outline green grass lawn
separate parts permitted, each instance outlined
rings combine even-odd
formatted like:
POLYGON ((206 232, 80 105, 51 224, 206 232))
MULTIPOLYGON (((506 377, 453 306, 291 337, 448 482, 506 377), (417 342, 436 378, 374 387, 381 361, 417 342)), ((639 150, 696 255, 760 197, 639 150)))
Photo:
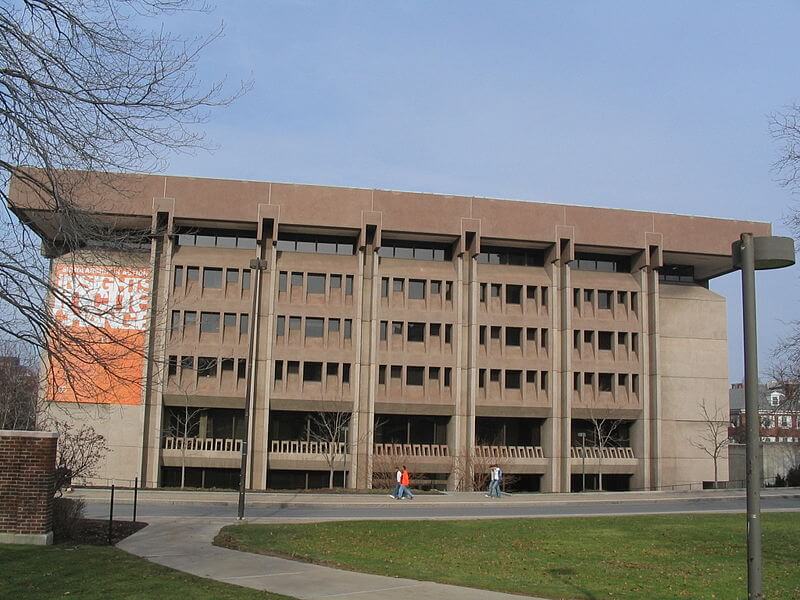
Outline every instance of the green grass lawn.
MULTIPOLYGON (((661 515, 625 517, 443 521, 369 521, 290 525, 237 525, 224 528, 215 543, 253 552, 273 553, 360 571, 552 598, 609 599, 746 598, 745 515, 661 515)), ((768 599, 800 599, 800 513, 769 513, 763 515, 764 587, 768 599)))
POLYGON ((45 547, 33 546, 0 545, 0 598, 12 600, 40 600, 54 598, 71 598, 83 600, 148 600, 166 598, 185 600, 287 600, 282 596, 221 583, 186 574, 154 564, 112 547, 58 545, 45 547))

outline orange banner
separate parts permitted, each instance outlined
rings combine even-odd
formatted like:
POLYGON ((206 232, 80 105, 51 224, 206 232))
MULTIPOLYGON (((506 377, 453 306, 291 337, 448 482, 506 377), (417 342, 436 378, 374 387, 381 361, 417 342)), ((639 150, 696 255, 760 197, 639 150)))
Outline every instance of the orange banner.
POLYGON ((145 335, 150 309, 150 269, 97 266, 77 266, 72 264, 60 263, 55 265, 53 275, 58 292, 53 297, 54 318, 64 327, 58 331, 59 339, 52 340, 53 354, 51 361, 51 400, 62 402, 83 402, 132 405, 141 403, 145 345, 145 335))

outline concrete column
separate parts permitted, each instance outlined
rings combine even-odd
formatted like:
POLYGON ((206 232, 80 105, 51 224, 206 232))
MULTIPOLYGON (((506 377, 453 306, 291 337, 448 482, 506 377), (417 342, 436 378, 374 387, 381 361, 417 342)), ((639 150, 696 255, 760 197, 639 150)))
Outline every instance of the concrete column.
POLYGON ((378 297, 380 281, 375 232, 368 234, 368 241, 359 251, 359 267, 360 295, 356 318, 358 325, 355 353, 357 362, 355 366, 356 388, 354 392, 354 407, 351 428, 354 432, 350 442, 355 458, 349 484, 362 489, 372 488, 372 449, 374 444, 375 394, 375 385, 377 374, 378 297))

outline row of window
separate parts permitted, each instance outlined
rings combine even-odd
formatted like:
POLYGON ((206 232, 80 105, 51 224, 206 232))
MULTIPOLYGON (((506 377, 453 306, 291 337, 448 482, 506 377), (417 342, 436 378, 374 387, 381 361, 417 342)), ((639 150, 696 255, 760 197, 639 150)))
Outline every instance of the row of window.
POLYGON ((545 251, 543 250, 482 246, 477 258, 478 263, 485 264, 501 265, 524 266, 543 266, 545 258, 545 251))
MULTIPOLYGON (((581 385, 593 389, 596 377, 597 381, 597 387, 600 392, 612 392, 615 374, 611 373, 575 372, 573 375, 573 391, 581 391, 581 385)), ((629 374, 623 373, 616 373, 618 387, 626 388, 628 383, 629 374)), ((631 374, 630 377, 632 391, 635 395, 639 393, 639 374, 631 374)))
POLYGON ((341 382, 344 384, 350 384, 351 363, 347 363, 327 362, 328 363, 308 361, 302 362, 302 368, 300 361, 290 361, 276 360, 274 364, 274 380, 276 383, 284 380, 284 375, 288 378, 294 378, 299 377, 302 370, 302 381, 305 383, 322 383, 323 373, 327 376, 339 377, 341 370, 341 382))
POLYGON ((660 281, 672 283, 695 283, 694 266, 688 265, 665 265, 658 270, 658 276, 660 281))
POLYGON ((237 322, 239 335, 247 335, 249 331, 249 313, 228 313, 188 311, 173 310, 171 316, 171 333, 175 334, 181 331, 192 331, 198 324, 198 314, 199 316, 199 329, 201 333, 219 333, 222 326, 226 332, 233 332, 237 330, 237 322))
POLYGON ((523 290, 526 298, 543 306, 547 306, 548 302, 548 286, 525 285, 517 284, 480 283, 480 302, 487 303, 487 297, 496 298, 504 297, 506 305, 522 305, 523 290))
POLYGON ((449 301, 452 300, 452 281, 415 279, 409 279, 394 277, 383 277, 381 281, 381 297, 388 298, 390 288, 395 293, 405 294, 406 284, 406 280, 408 283, 408 298, 413 299, 424 300, 429 295, 433 297, 438 296, 440 297, 444 290, 444 299, 449 301))
POLYGON ((170 355, 168 358, 168 375, 173 376, 177 375, 179 366, 182 372, 196 370, 198 377, 203 378, 216 378, 219 369, 222 374, 236 372, 237 379, 244 380, 247 375, 247 359, 243 358, 216 357, 198 356, 200 357, 170 355))
POLYGON ((525 340, 536 345, 538 337, 538 342, 542 348, 546 348, 548 343, 549 333, 549 328, 517 327, 508 327, 480 325, 479 330, 479 344, 483 345, 487 345, 487 329, 491 340, 504 340, 504 345, 512 347, 521 347, 522 341, 523 329, 525 332, 525 340))
POLYGON ((597 307, 600 309, 611 309, 616 295, 616 303, 623 307, 628 306, 628 299, 630 296, 630 307, 632 311, 638 312, 638 292, 632 291, 620 291, 587 289, 573 288, 573 307, 580 307, 582 302, 594 305, 595 292, 597 295, 597 307))
MULTIPOLYGON (((391 321, 391 336, 396 336, 403 337, 405 332, 405 339, 409 342, 425 342, 426 330, 428 335, 434 341, 440 340, 442 333, 442 326, 444 326, 444 342, 448 344, 452 343, 452 331, 453 325, 449 323, 442 324, 437 323, 391 321)), ((387 341, 389 334, 389 321, 381 321, 379 325, 379 333, 380 341, 387 341)))
POLYGON ((379 365, 378 370, 378 384, 383 385, 387 383, 387 370, 391 380, 398 383, 405 379, 406 386, 421 386, 425 385, 426 373, 431 385, 439 385, 440 379, 444 387, 451 387, 452 368, 448 367, 428 366, 430 367, 418 366, 388 365, 379 365))
POLYGON ((276 337, 282 337, 286 335, 288 320, 288 331, 299 331, 304 328, 304 337, 309 338, 323 338, 327 328, 329 334, 337 334, 341 331, 344 339, 350 339, 352 336, 352 319, 310 317, 290 316, 278 315, 276 319, 276 337), (303 328, 303 319, 305 323, 303 328))
POLYGON ((419 242, 404 240, 395 240, 383 238, 377 255, 381 258, 393 258, 443 262, 452 260, 452 244, 446 243, 424 242, 419 242))
POLYGON ((581 340, 586 344, 594 346, 596 335, 597 341, 597 346, 599 350, 611 350, 615 339, 618 347, 627 348, 629 338, 630 340, 630 347, 632 352, 638 353, 639 349, 639 333, 633 332, 617 331, 619 332, 605 331, 581 330, 573 330, 573 346, 576 350, 581 347, 581 340))
POLYGON ((249 249, 256 249, 256 231, 221 230, 198 228, 177 228, 176 231, 177 236, 176 241, 177 245, 182 246, 211 247, 249 249))
POLYGON ((629 273, 631 269, 630 257, 589 253, 576 253, 575 260, 570 263, 570 268, 579 270, 608 272, 624 272, 629 273))
POLYGON ((524 370, 526 371, 509 369, 478 369, 478 384, 481 389, 486 388, 487 371, 489 383, 498 383, 502 382, 504 389, 521 389, 523 373, 525 378, 525 383, 543 390, 547 390, 548 380, 548 371, 524 370))
POLYGON ((276 250, 281 251, 326 254, 354 256, 356 246, 355 239, 338 236, 310 235, 302 234, 280 234, 276 244, 276 250))
POLYGON ((293 290, 298 289, 302 290, 304 286, 307 294, 325 294, 329 289, 332 294, 334 290, 341 290, 344 284, 344 292, 346 296, 352 296, 353 292, 354 279, 354 275, 346 274, 335 274, 292 272, 280 271, 278 279, 278 286, 279 292, 288 292, 290 284, 293 290))
POLYGON ((183 287, 185 278, 187 288, 200 283, 202 271, 202 289, 219 289, 237 287, 241 284, 241 289, 246 290, 250 288, 251 278, 251 273, 249 269, 209 267, 190 266, 178 265, 173 268, 173 287, 177 289, 183 287))

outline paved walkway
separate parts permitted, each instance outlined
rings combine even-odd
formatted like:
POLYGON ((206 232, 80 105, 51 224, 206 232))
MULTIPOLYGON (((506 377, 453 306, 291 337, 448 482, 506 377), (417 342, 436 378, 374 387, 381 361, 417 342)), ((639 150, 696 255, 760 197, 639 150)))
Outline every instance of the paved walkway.
POLYGON ((155 522, 119 543, 119 548, 162 565, 199 576, 246 587, 273 592, 305 600, 332 598, 343 600, 398 600, 410 597, 441 600, 520 600, 520 596, 414 580, 358 573, 268 556, 241 552, 213 546, 211 542, 221 527, 219 521, 181 519, 155 522))

